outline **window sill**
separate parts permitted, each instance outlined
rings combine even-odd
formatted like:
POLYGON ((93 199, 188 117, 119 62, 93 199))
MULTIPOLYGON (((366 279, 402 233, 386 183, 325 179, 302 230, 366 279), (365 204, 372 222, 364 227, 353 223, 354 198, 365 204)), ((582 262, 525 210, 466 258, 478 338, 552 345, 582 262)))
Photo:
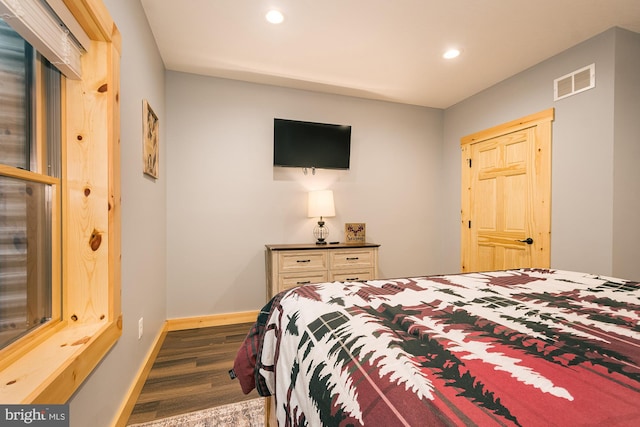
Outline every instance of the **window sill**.
POLYGON ((75 325, 68 325, 56 332, 46 340, 0 372, 0 401, 4 404, 45 403, 54 404, 64 404, 96 366, 121 335, 122 321, 120 316, 116 322, 103 322, 75 325))

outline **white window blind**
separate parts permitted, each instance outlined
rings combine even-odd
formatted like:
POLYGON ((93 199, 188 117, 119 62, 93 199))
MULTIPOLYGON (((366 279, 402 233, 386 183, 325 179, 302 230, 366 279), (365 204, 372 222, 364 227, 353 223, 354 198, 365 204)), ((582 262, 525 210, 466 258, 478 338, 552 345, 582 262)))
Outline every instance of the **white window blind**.
MULTIPOLYGON (((81 63, 80 59, 83 51, 78 41, 88 41, 88 37, 84 34, 79 25, 66 24, 54 13, 49 5, 39 0, 0 0, 0 17, 62 72, 67 78, 76 79, 81 78, 81 63), (73 27, 73 33, 68 29, 73 27)), ((52 7, 59 9, 64 6, 61 2, 52 1, 52 7)), ((66 15, 65 20, 70 19, 66 15)), ((57 13, 64 15, 61 11, 57 13)))

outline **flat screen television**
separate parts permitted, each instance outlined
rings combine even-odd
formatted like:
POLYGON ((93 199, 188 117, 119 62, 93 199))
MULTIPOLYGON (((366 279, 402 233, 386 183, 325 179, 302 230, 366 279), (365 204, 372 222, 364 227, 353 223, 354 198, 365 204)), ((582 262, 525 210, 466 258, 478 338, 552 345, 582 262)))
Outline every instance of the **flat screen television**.
POLYGON ((350 161, 351 126, 291 120, 274 118, 274 166, 289 167, 335 169, 349 169, 350 161))

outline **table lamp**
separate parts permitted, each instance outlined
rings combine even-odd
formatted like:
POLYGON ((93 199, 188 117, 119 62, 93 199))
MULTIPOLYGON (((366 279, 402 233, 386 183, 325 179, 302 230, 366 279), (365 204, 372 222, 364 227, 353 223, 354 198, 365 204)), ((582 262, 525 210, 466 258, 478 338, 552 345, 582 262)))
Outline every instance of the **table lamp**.
POLYGON ((317 239, 316 244, 321 245, 327 244, 326 239, 329 234, 329 229, 325 226, 324 217, 331 217, 335 216, 335 211, 333 194, 332 190, 322 190, 320 191, 312 191, 308 193, 308 217, 319 217, 318 225, 314 227, 313 234, 316 239, 317 239))

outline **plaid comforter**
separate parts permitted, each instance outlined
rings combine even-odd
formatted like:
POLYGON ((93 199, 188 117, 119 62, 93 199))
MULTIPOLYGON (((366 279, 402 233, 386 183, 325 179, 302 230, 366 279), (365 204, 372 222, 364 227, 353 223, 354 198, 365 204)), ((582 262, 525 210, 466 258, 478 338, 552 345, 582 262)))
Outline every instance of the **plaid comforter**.
POLYGON ((588 426, 640 425, 640 285, 636 282, 563 271, 539 270, 513 270, 507 271, 371 281, 360 283, 324 283, 299 287, 275 296, 240 352, 245 366, 235 362, 242 383, 252 376, 261 395, 275 394, 277 418, 281 426, 393 425, 418 426, 460 425, 545 426, 588 426))

